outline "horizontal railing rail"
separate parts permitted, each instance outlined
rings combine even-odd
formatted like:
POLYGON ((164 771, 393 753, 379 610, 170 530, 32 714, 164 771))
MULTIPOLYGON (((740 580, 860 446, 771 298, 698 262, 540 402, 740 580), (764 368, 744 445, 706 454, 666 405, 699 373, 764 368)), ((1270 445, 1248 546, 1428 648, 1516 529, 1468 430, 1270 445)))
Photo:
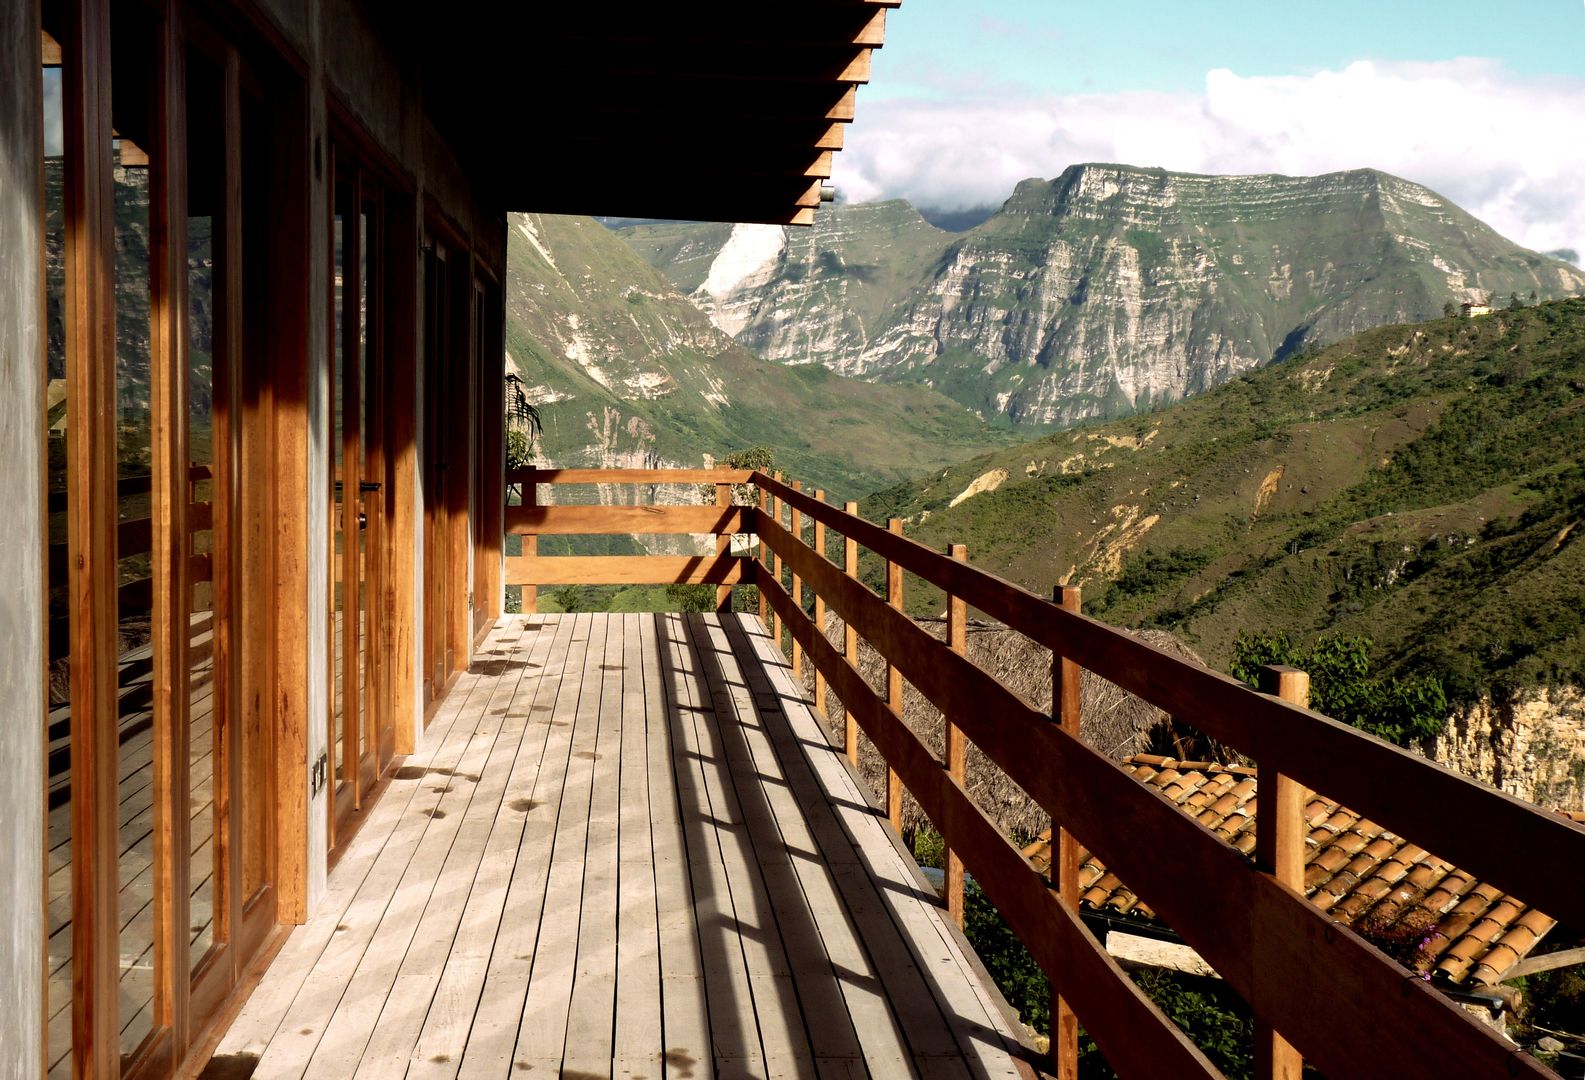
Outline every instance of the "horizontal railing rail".
POLYGON ((1218 1075, 1207 1059, 1134 984, 1079 919, 1074 855, 1080 842, 1145 901, 1247 1001, 1258 1023, 1257 1062, 1261 1076, 1296 1074, 1299 1053, 1329 1075, 1554 1075, 1450 1002, 1419 974, 1407 970, 1307 900, 1293 845, 1302 843, 1304 787, 1320 791, 1569 925, 1585 925, 1585 827, 1470 780, 1379 739, 1152 647, 1077 611, 1076 589, 1060 605, 968 564, 961 546, 943 554, 904 537, 896 520, 885 529, 775 476, 740 470, 579 470, 517 470, 524 505, 507 508, 507 530, 524 536, 524 556, 508 556, 506 582, 524 585, 526 612, 537 584, 716 583, 718 608, 728 610, 732 583, 755 584, 778 647, 789 649, 795 675, 812 664, 816 709, 834 692, 846 713, 844 744, 856 763, 861 729, 887 763, 887 816, 899 824, 904 787, 941 834, 948 851, 947 906, 961 919, 963 873, 969 873, 1051 979, 1055 1001, 1053 1052, 1061 1075, 1072 1073, 1077 1023, 1081 1022, 1120 1075, 1218 1075), (1263 807, 1254 862, 1078 738, 1078 670, 1091 670, 1258 763, 1263 807), (970 796, 964 777, 965 742, 971 742, 1052 817, 1058 851, 1047 879, 970 796), (964 642, 968 606, 1053 650, 1053 710, 1042 713, 967 658, 964 642), (538 534, 714 533, 715 556, 539 556, 538 534), (713 484, 715 506, 539 506, 536 487, 543 484, 713 484), (922 628, 903 611, 904 571, 942 589, 947 595, 947 641, 922 628), (904 679, 941 711, 945 730, 943 758, 903 718, 904 679), (873 689, 859 669, 858 639, 870 644, 886 662, 885 686, 873 689), (861 546, 887 563, 884 598, 857 576, 861 546), (730 555, 732 536, 747 533, 760 540, 756 558, 730 555), (755 484, 759 506, 733 506, 732 487, 755 484), (825 634, 827 609, 844 622, 840 647, 825 634), (841 541, 842 566, 828 558, 832 538, 841 541))
MULTIPOLYGON (((153 517, 145 515, 119 520, 117 530, 117 561, 151 554, 153 546, 153 517)), ((144 615, 153 611, 154 580, 151 574, 123 581, 119 586, 117 606, 121 617, 144 615)), ((69 548, 67 541, 50 543, 47 552, 48 580, 55 585, 65 585, 68 576, 69 548)), ((70 647, 69 617, 60 614, 49 621, 49 654, 52 660, 66 656, 70 647)), ((192 536, 212 529, 212 502, 195 499, 188 504, 188 531, 192 536)), ((152 493, 152 474, 120 477, 117 484, 117 500, 124 501, 152 493)), ((209 581, 212 576, 212 561, 208 553, 195 552, 190 559, 190 575, 193 582, 209 581)), ((190 499, 198 483, 212 478, 212 468, 206 464, 192 464, 188 474, 190 499)), ((47 501, 50 514, 66 511, 66 492, 51 492, 47 501)))
POLYGON ((732 505, 732 487, 750 483, 753 473, 739 469, 555 469, 523 468, 507 473, 508 487, 520 491, 522 503, 505 507, 505 533, 522 536, 523 554, 505 556, 504 584, 523 587, 523 612, 537 611, 537 591, 540 586, 581 585, 716 585, 718 610, 729 610, 731 587, 753 581, 753 560, 731 554, 731 537, 753 532, 754 508, 732 505), (709 555, 539 555, 537 540, 541 535, 715 535, 716 552, 709 555), (713 487, 715 505, 541 505, 537 488, 541 485, 673 485, 713 487))
POLYGON ((1120 1074, 1214 1073, 1080 926, 1063 882, 1048 883, 1002 835, 966 792, 960 769, 929 750, 902 718, 900 695, 889 684, 884 698, 861 677, 851 648, 839 652, 805 610, 798 592, 806 585, 989 758, 1159 914, 1246 999, 1257 1019, 1328 1074, 1412 1075, 1553 1075, 1305 898, 1301 884, 1251 860, 1078 739, 1071 727, 1036 709, 950 646, 929 634, 857 578, 828 561, 825 543, 806 544, 799 518, 807 518, 886 559, 889 580, 906 570, 946 591, 950 620, 968 604, 1052 650, 1056 661, 1089 669, 1257 761, 1271 821, 1288 805, 1301 815, 1304 799, 1277 800, 1278 780, 1296 781, 1325 793, 1566 923, 1583 926, 1585 829, 1350 727, 1151 647, 1136 638, 869 522, 761 472, 754 477, 762 495, 760 593, 794 642, 832 689, 1043 969, 1120 1074))

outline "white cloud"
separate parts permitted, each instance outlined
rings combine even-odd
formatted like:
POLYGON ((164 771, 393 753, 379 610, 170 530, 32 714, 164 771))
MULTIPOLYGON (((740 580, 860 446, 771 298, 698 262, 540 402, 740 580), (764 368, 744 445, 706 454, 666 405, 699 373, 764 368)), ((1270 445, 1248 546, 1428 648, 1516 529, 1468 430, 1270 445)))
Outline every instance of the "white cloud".
POLYGON ((1585 251, 1585 79, 1522 79, 1490 60, 1460 59, 1431 63, 1354 63, 1343 69, 1302 76, 1246 77, 1221 68, 1207 73, 1203 93, 1116 93, 952 102, 902 100, 860 101, 859 117, 833 179, 854 202, 901 195, 921 204, 957 208, 1001 202, 1020 178, 1056 176, 1067 165, 1092 160, 1209 173, 1271 172, 1306 175, 1359 167, 1378 168, 1432 187, 1522 245, 1542 251, 1565 247, 1585 251))

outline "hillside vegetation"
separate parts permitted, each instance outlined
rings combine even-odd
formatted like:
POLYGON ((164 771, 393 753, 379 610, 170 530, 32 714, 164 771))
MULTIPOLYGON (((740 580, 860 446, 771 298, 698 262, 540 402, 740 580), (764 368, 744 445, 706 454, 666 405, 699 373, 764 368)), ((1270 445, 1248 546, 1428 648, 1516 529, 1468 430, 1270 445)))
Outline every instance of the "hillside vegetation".
MULTIPOLYGON (((928 543, 967 542, 972 561, 1043 592, 1059 581, 1083 584, 1087 610, 1119 624, 1165 626, 1184 635, 1213 665, 1227 669, 1240 631, 1255 630, 1310 640, 1328 632, 1369 637, 1376 671, 1391 675, 1437 675, 1454 701, 1531 686, 1585 683, 1580 597, 1585 596, 1585 546, 1578 542, 1585 510, 1585 300, 1575 298, 1469 320, 1454 318, 1380 328, 1240 378, 1188 401, 1119 422, 1080 428, 996 452, 873 496, 862 504, 869 517, 906 516, 910 534, 928 543)), ((920 588, 913 603, 926 610, 940 601, 920 588)))

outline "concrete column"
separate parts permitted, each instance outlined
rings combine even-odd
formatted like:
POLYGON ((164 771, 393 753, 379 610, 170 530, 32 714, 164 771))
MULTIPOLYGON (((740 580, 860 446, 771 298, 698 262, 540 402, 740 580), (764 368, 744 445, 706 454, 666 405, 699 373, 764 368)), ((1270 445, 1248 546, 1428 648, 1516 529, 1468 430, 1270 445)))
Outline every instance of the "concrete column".
POLYGON ((6 825, 0 848, 0 1047, 0 1080, 43 1075, 45 900, 44 858, 44 733, 47 701, 42 430, 44 411, 42 124, 41 34, 37 3, 0 4, 0 254, 0 427, 0 461, 11 463, 0 474, 0 565, 5 568, 6 587, 0 590, 0 818, 6 825))

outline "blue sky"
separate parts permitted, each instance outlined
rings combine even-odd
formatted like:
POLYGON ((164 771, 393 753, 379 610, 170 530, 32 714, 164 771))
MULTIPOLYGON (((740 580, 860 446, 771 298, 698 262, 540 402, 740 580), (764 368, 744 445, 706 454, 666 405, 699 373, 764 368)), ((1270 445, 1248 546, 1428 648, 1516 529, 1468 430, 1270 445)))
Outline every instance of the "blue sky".
POLYGON ((1026 0, 968 3, 957 0, 908 0, 889 16, 886 47, 876 55, 873 98, 949 96, 999 88, 1064 94, 1135 90, 1194 90, 1210 68, 1225 67, 1246 75, 1306 74, 1363 59, 1387 61, 1435 61, 1474 56, 1496 58, 1518 76, 1585 75, 1585 4, 1578 0, 1523 0, 1519 3, 1435 3, 1422 0, 1330 0, 1326 3, 1133 0, 1087 3, 1026 0))
POLYGON ((1055 177, 1069 164, 1104 160, 1194 172, 1313 174, 1360 167, 1378 168, 1427 185, 1527 247, 1585 251, 1585 1, 1525 0, 1517 4, 1342 0, 1301 6, 1271 2, 1124 0, 1084 4, 1053 0, 906 0, 888 17, 886 46, 876 54, 872 82, 860 92, 858 115, 832 181, 855 202, 898 196, 945 209, 998 204, 1026 177, 1055 177))

